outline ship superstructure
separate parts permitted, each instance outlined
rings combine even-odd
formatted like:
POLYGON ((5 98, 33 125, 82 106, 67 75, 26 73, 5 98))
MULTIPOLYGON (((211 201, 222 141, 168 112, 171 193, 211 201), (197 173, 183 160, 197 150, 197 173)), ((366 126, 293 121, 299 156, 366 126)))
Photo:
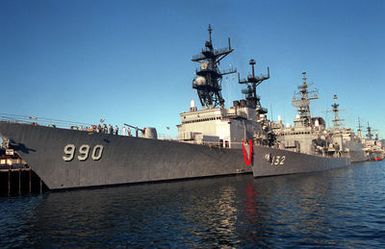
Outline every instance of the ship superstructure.
POLYGON ((317 90, 309 90, 308 87, 306 72, 303 72, 303 83, 298 86, 298 92, 292 97, 292 104, 297 110, 297 114, 293 126, 286 127, 281 124, 275 131, 277 135, 278 142, 280 148, 302 153, 311 154, 324 154, 327 152, 333 152, 328 149, 328 139, 326 135, 326 123, 324 119, 320 117, 312 117, 310 106, 310 101, 318 99, 318 94, 317 90))
POLYGON ((257 76, 255 74, 255 66, 256 62, 254 59, 250 59, 249 63, 251 67, 252 71, 251 72, 247 77, 248 78, 240 78, 240 74, 238 72, 238 80, 239 84, 246 84, 246 88, 242 90, 242 93, 245 94, 245 100, 247 101, 247 105, 251 108, 256 109, 257 121, 265 119, 265 115, 269 112, 266 108, 262 107, 261 102, 260 103, 261 98, 256 92, 257 86, 258 86, 265 80, 269 79, 270 77, 270 72, 268 67, 267 70, 267 75, 263 75, 257 76))
POLYGON ((209 35, 209 39, 205 42, 205 46, 200 53, 192 57, 192 61, 200 64, 199 68, 196 71, 196 76, 193 81, 193 88, 197 90, 197 94, 203 107, 214 108, 218 106, 224 107, 225 100, 222 96, 221 91, 222 89, 221 82, 224 75, 235 73, 236 69, 232 68, 225 70, 219 71, 219 63, 229 54, 235 50, 231 48, 230 37, 228 40, 228 48, 216 49, 214 48, 212 38, 212 29, 210 24, 208 29, 209 35))
POLYGON ((200 53, 192 58, 192 62, 199 62, 199 67, 196 71, 196 75, 193 80, 193 88, 196 89, 202 106, 200 111, 192 100, 189 111, 180 114, 180 125, 178 125, 178 139, 182 142, 197 144, 206 144, 226 148, 241 148, 242 142, 251 139, 256 135, 261 141, 261 143, 267 143, 268 135, 261 133, 262 127, 260 120, 267 111, 260 103, 260 98, 256 93, 256 87, 265 80, 269 78, 269 75, 255 76, 255 60, 251 59, 250 64, 252 68, 252 72, 247 78, 239 81, 240 84, 247 84, 246 91, 243 92, 246 98, 238 101, 234 101, 230 108, 225 108, 225 101, 222 97, 221 90, 222 75, 236 73, 235 69, 230 69, 221 71, 219 67, 219 62, 225 57, 234 51, 230 45, 230 40, 227 48, 219 49, 214 48, 211 35, 213 30, 209 25, 209 39, 200 53))
POLYGON ((313 117, 311 114, 310 102, 318 98, 317 90, 309 90, 306 73, 303 73, 303 83, 298 87, 298 91, 294 96, 292 100, 293 106, 297 108, 297 113, 293 126, 284 126, 282 120, 275 122, 271 122, 270 127, 272 127, 275 135, 276 140, 273 146, 269 147, 263 146, 255 146, 254 149, 259 156, 254 158, 253 173, 255 177, 264 176, 270 176, 280 174, 289 174, 321 171, 350 165, 350 158, 346 157, 337 146, 331 142, 326 129, 326 124, 323 118, 319 117, 313 117))
POLYGON ((333 125, 331 129, 328 131, 332 139, 332 143, 339 147, 341 151, 350 157, 352 162, 360 162, 368 160, 363 150, 363 144, 360 136, 354 133, 353 129, 343 126, 342 123, 343 119, 340 118, 340 112, 339 105, 337 101, 338 99, 337 95, 332 96, 334 101, 331 107, 332 107, 333 117, 332 121, 333 125))
POLYGON ((385 156, 385 152, 384 147, 378 136, 378 133, 373 134, 373 130, 368 121, 366 129, 366 135, 363 139, 364 148, 363 149, 368 160, 373 160, 378 161, 383 160, 385 156))

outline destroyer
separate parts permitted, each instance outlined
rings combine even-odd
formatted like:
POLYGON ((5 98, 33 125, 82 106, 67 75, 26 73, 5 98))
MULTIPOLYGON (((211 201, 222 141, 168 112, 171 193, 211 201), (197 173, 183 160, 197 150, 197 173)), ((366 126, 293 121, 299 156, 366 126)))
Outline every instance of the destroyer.
POLYGON ((310 101, 318 98, 317 92, 308 90, 306 73, 303 73, 303 82, 298 88, 298 95, 293 97, 292 103, 297 109, 297 115, 294 121, 294 126, 285 127, 281 121, 277 123, 271 123, 275 135, 277 139, 275 146, 279 149, 260 146, 255 146, 255 155, 254 164, 252 168, 255 177, 264 176, 270 176, 280 174, 288 174, 319 171, 350 165, 350 158, 344 155, 338 145, 330 142, 327 136, 326 124, 323 118, 319 117, 312 117, 310 110, 310 101))
POLYGON ((348 160, 344 158, 328 158, 272 148, 275 144, 275 137, 265 116, 266 110, 260 106, 259 98, 256 94, 256 85, 269 78, 269 74, 258 77, 254 74, 255 60, 250 61, 253 72, 247 79, 238 81, 243 84, 247 84, 246 99, 234 102, 232 107, 225 108, 225 101, 220 93, 223 75, 235 73, 236 69, 220 70, 219 63, 233 51, 229 40, 227 48, 215 49, 211 38, 212 30, 209 26, 209 38, 201 52, 191 60, 200 64, 191 86, 196 90, 202 106, 199 111, 193 102, 189 110, 180 114, 180 125, 178 125, 178 141, 158 140, 155 128, 144 128, 144 137, 130 137, 91 133, 90 132, 5 121, 0 121, 0 134, 12 150, 19 155, 50 189, 59 189, 132 183, 227 175, 252 172, 251 165, 256 176, 286 174, 328 169, 348 165, 348 160), (247 146, 244 141, 250 141, 247 146))
POLYGON ((344 128, 340 122, 344 120, 339 117, 339 105, 337 102, 337 95, 334 95, 333 100, 334 98, 334 102, 332 105, 332 112, 334 113, 334 117, 332 121, 334 126, 329 130, 329 134, 332 139, 332 143, 338 146, 343 154, 347 155, 351 160, 352 163, 367 161, 368 157, 365 155, 364 148, 361 137, 355 134, 351 128, 345 127, 344 128))
MULTIPOLYGON (((384 159, 385 155, 384 147, 382 142, 379 138, 377 133, 373 135, 372 131, 372 127, 370 126, 368 121, 366 132, 366 137, 362 139, 364 144, 364 148, 363 149, 368 160, 373 161, 380 161, 384 159)), ((362 138, 362 128, 359 119, 359 132, 362 138)))

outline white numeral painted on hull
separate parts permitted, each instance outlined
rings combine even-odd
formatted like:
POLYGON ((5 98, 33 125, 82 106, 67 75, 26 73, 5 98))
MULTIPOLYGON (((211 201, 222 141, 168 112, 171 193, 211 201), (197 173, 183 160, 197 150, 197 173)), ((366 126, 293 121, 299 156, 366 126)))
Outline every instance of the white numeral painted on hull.
POLYGON ((266 154, 265 157, 266 160, 273 166, 281 166, 285 165, 286 156, 274 156, 270 154, 266 154))
POLYGON ((101 145, 97 145, 93 148, 92 155, 93 156, 91 156, 94 161, 97 161, 101 159, 103 151, 103 146, 101 145))
POLYGON ((64 153, 63 160, 67 162, 70 161, 72 161, 74 157, 75 153, 75 145, 73 144, 67 144, 64 148, 64 153))
MULTIPOLYGON (((75 156, 76 152, 76 146, 73 144, 67 144, 64 148, 64 156, 62 157, 64 161, 68 162, 73 160, 75 156)), ((84 144, 79 147, 77 159, 80 161, 85 161, 88 159, 90 152, 90 147, 88 144, 84 144)), ((91 156, 92 160, 97 161, 101 159, 102 158, 103 150, 104 149, 102 145, 97 145, 92 148, 91 156)))
POLYGON ((274 156, 271 165, 279 166, 280 165, 285 165, 286 156, 274 156))
POLYGON ((89 145, 81 145, 79 149, 80 156, 79 154, 78 156, 78 160, 80 161, 84 161, 88 158, 90 147, 89 145))
POLYGON ((280 166, 278 165, 283 165, 285 164, 285 160, 287 158, 284 156, 273 156, 272 158, 271 165, 280 166))

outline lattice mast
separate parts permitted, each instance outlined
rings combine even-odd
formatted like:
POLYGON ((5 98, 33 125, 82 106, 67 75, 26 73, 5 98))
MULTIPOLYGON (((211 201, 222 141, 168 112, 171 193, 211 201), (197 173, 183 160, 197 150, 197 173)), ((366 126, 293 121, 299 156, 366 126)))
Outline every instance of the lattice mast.
POLYGON ((338 129, 341 128, 341 123, 343 120, 344 119, 340 119, 339 112, 339 104, 337 103, 337 99, 338 99, 337 95, 334 95, 333 97, 334 103, 330 106, 332 106, 332 110, 334 114, 334 119, 332 120, 334 129, 338 129))
POLYGON ((362 138, 362 127, 360 118, 358 116, 358 126, 357 135, 361 140, 362 138))
POLYGON ((311 118, 310 105, 310 101, 313 100, 318 99, 318 94, 317 90, 315 90, 309 91, 307 81, 306 72, 303 72, 303 81, 302 85, 298 86, 298 91, 293 97, 292 101, 292 105, 297 108, 298 115, 299 117, 299 121, 305 126, 311 126, 311 118))
POLYGON ((372 128, 369 124, 369 122, 367 122, 367 131, 366 136, 368 140, 372 140, 373 138, 372 128))
POLYGON ((241 84, 247 84, 247 88, 242 90, 242 93, 245 94, 248 106, 257 110, 257 114, 265 114, 267 113, 267 109, 262 107, 260 102, 260 98, 261 97, 256 94, 256 90, 257 86, 261 84, 264 80, 269 79, 270 77, 269 67, 267 67, 267 75, 263 75, 257 76, 255 74, 255 65, 256 63, 254 59, 250 59, 249 63, 252 69, 252 72, 244 79, 240 79, 240 75, 238 72, 238 82, 241 84))
POLYGON ((220 61, 235 50, 231 48, 230 37, 228 40, 228 47, 220 49, 214 49, 212 39, 212 29, 210 24, 208 28, 209 35, 209 39, 205 42, 205 46, 200 53, 192 57, 192 61, 200 64, 200 68, 196 70, 196 75, 194 79, 192 84, 193 88, 197 90, 198 96, 203 107, 212 108, 219 106, 224 107, 225 100, 223 98, 221 92, 222 88, 221 85, 223 76, 229 74, 235 73, 236 69, 232 68, 225 70, 220 71, 219 68, 220 61))

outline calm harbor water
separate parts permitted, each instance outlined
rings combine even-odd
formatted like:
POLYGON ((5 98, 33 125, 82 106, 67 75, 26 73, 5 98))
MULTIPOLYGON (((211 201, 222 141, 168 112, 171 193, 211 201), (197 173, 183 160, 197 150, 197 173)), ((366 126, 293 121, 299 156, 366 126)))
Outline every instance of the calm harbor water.
POLYGON ((250 175, 137 185, 49 193, 39 196, 13 197, 0 197, 0 248, 16 247, 21 248, 256 248, 319 247, 342 248, 385 248, 385 162, 360 163, 346 169, 339 169, 326 172, 255 179, 250 175))

